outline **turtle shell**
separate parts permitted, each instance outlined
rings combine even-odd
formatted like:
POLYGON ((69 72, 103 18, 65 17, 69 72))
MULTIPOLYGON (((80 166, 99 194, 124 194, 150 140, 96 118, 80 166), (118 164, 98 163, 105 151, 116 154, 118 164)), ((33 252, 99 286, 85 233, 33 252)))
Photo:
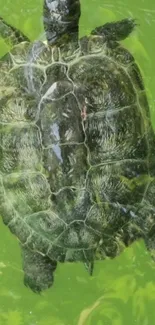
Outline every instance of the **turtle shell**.
POLYGON ((116 42, 106 42, 103 36, 91 36, 82 38, 79 49, 75 49, 70 43, 63 48, 50 47, 42 42, 36 42, 31 46, 26 42, 15 46, 11 52, 0 62, 0 87, 1 101, 0 110, 1 119, 0 126, 1 152, 0 166, 1 176, 0 213, 3 217, 4 222, 17 237, 24 247, 43 255, 54 261, 82 261, 88 266, 94 259, 103 259, 107 256, 113 257, 120 253, 123 247, 129 245, 133 240, 142 235, 141 230, 137 227, 138 217, 137 210, 144 198, 151 179, 151 171, 153 158, 152 151, 154 144, 154 138, 149 115, 149 110, 145 90, 139 70, 131 54, 116 42))

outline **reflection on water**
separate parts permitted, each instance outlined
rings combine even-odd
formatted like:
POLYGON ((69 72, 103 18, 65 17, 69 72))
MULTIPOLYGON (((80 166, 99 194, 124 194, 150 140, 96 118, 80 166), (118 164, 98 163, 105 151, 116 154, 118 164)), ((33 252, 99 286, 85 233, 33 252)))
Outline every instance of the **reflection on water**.
POLYGON ((93 305, 83 310, 80 314, 79 320, 77 324, 78 325, 82 325, 86 324, 86 322, 93 310, 100 305, 100 303, 104 296, 101 297, 96 301, 95 302, 93 305))

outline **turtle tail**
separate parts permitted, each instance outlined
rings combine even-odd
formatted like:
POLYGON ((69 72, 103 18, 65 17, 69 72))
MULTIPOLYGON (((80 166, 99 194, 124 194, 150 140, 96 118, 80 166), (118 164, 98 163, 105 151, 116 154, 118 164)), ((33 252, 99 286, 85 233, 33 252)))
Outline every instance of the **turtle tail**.
POLYGON ((43 18, 43 22, 47 40, 50 45, 57 44, 61 46, 62 43, 62 45, 67 42, 77 42, 78 40, 79 20, 81 12, 80 9, 80 4, 79 0, 44 0, 43 18))

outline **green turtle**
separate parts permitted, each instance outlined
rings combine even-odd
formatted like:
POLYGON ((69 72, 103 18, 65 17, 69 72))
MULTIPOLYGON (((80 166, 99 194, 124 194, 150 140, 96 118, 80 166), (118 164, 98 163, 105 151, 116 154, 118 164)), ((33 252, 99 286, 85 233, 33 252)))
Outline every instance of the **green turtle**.
POLYGON ((139 238, 144 239, 148 249, 154 251, 154 222, 155 214, 154 203, 155 183, 154 179, 155 147, 154 135, 150 120, 149 107, 141 74, 133 57, 119 42, 127 37, 136 26, 135 21, 131 19, 108 23, 93 30, 90 35, 79 39, 78 32, 80 13, 80 4, 78 0, 45 0, 44 5, 43 18, 47 42, 37 41, 33 43, 20 41, 0 62, 0 173, 0 213, 4 222, 19 240, 22 251, 24 276, 24 283, 35 292, 40 292, 53 285, 53 275, 58 262, 73 262, 80 261, 84 263, 90 274, 92 274, 94 261, 117 256, 126 247, 139 238))

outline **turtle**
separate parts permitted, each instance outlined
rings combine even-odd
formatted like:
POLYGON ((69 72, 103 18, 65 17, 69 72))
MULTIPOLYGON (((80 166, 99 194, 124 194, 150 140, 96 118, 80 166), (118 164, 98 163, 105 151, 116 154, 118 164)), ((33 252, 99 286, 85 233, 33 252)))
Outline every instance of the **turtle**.
POLYGON ((53 285, 55 271, 58 263, 82 261, 91 276, 95 261, 118 256, 124 249, 140 238, 144 240, 147 248, 154 257, 155 242, 154 237, 155 217, 154 198, 155 190, 154 169, 155 157, 155 140, 150 118, 149 105, 141 72, 133 56, 120 42, 131 34, 137 25, 134 19, 129 18, 107 23, 92 30, 90 35, 79 38, 78 34, 80 13, 80 2, 76 0, 45 0, 43 6, 43 19, 46 41, 31 42, 23 37, 18 39, 19 33, 12 29, 14 46, 0 61, 0 208, 0 213, 4 223, 18 239, 22 252, 24 279, 24 284, 38 294, 53 285))

